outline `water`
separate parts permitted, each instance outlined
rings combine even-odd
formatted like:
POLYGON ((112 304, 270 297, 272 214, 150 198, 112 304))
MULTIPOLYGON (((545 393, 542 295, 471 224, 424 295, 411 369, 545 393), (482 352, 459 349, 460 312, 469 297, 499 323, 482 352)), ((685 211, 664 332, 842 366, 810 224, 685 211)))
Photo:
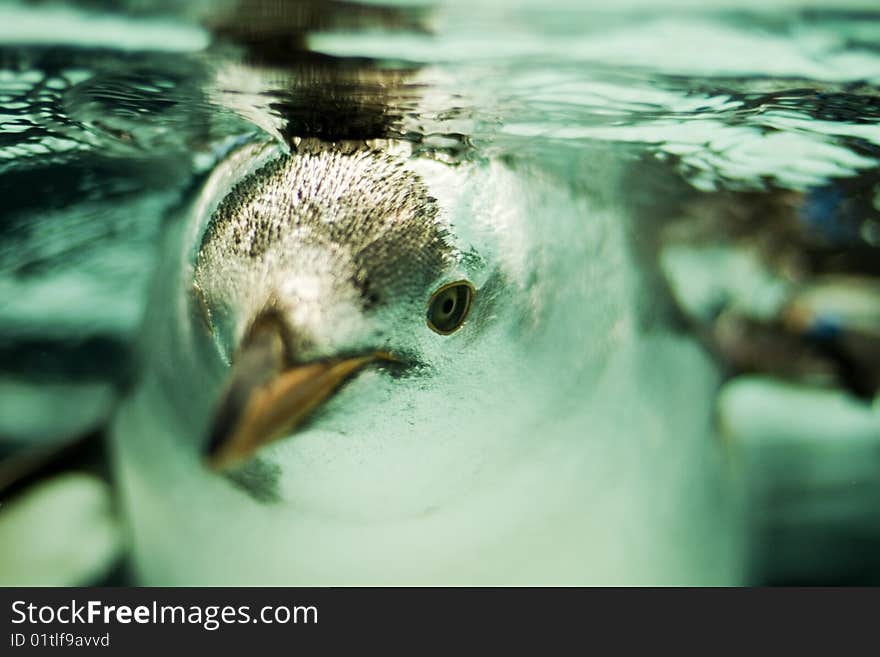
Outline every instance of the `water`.
MULTIPOLYGON (((757 569, 741 507, 749 503, 738 464, 718 435, 716 394, 733 373, 758 371, 871 397, 873 364, 845 373, 835 362, 745 357, 716 321, 725 302, 751 318, 772 316, 792 287, 822 273, 876 274, 880 71, 880 16, 870 4, 764 3, 443 3, 433 6, 222 4, 196 3, 184 11, 162 3, 131 2, 111 12, 102 3, 2 5, 0 27, 0 182, 6 207, 0 237, 1 432, 10 446, 58 440, 113 420, 116 464, 138 577, 153 583, 722 583, 742 581, 757 569), (481 292, 467 330, 448 339, 418 334, 424 369, 399 379, 374 369, 353 380, 302 432, 261 451, 262 465, 249 475, 273 483, 270 503, 200 466, 198 442, 222 383, 223 364, 193 346, 191 328, 180 328, 186 263, 200 236, 198 205, 230 185, 221 163, 266 138, 282 147, 307 138, 369 141, 410 158, 448 211, 465 272, 481 292), (73 395, 80 401, 63 414, 45 412, 73 395), (792 215, 810 230, 792 230, 792 215)), ((877 435, 876 413, 857 407, 867 418, 863 434, 877 435)))

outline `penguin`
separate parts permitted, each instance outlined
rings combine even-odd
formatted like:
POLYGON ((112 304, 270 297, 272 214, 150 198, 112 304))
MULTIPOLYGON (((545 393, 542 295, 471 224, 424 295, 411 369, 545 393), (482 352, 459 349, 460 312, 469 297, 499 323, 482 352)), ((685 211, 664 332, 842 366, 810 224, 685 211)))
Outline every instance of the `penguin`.
MULTIPOLYGON (((501 162, 453 166, 409 155, 395 145, 302 140, 285 149, 276 142, 250 142, 219 164, 169 232, 144 319, 139 383, 122 403, 112 426, 112 449, 139 582, 186 584, 468 584, 728 581, 734 576, 730 553, 721 547, 731 525, 707 541, 702 528, 724 517, 702 515, 716 500, 703 459, 708 416, 691 411, 658 425, 641 392, 667 388, 662 363, 711 377, 711 366, 692 345, 667 337, 621 348, 603 364, 604 350, 591 349, 575 357, 558 348, 572 305, 536 284, 528 263, 528 204, 519 173, 501 162), (665 455, 648 477, 638 450, 639 426, 651 427, 647 452, 665 455), (696 479, 708 486, 704 499, 673 503, 696 479), (641 389, 625 384, 652 361, 641 389), (702 527, 684 537, 673 528, 682 521, 702 527), (557 388, 535 387, 549 375, 557 388), (600 378, 587 385, 592 367, 600 378)), ((571 298, 582 296, 580 285, 617 285, 613 277, 577 275, 571 298)), ((594 340, 616 330, 596 324, 594 340)), ((709 394, 699 377, 690 383, 709 394)), ((594 244, 587 233, 578 244, 594 244)))

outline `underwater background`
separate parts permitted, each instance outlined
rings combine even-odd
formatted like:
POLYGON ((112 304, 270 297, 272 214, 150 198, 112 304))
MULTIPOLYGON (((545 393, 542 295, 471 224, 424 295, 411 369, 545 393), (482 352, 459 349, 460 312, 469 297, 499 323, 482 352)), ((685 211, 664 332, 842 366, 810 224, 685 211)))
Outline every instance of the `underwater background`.
MULTIPOLYGON (((480 340, 462 350, 444 377, 399 393, 367 376, 353 381, 329 418, 281 449, 293 450, 304 485, 284 491, 311 509, 340 509, 372 519, 399 507, 443 506, 453 494, 489 487, 482 512, 491 516, 493 505, 566 503, 548 536, 577 512, 588 520, 572 532, 572 548, 553 570, 525 583, 620 583, 877 584, 880 580, 880 146, 880 12, 873 2, 487 1, 422 3, 120 0, 0 2, 0 583, 74 584, 184 581, 193 564, 139 542, 176 524, 169 517, 149 518, 132 538, 132 518, 154 515, 162 481, 137 482, 135 500, 118 501, 119 469, 108 464, 107 427, 119 404, 137 384, 144 361, 164 357, 138 348, 151 320, 147 301, 166 235, 216 164, 249 140, 270 139, 287 148, 305 138, 404 145, 410 156, 468 176, 454 228, 486 268, 505 272, 480 340), (523 486, 490 490, 514 466, 523 486), (353 435, 367 447, 331 459, 330 449, 347 449, 353 435), (442 477, 412 470, 409 458, 427 461, 442 477), (423 429, 442 425, 443 435, 429 442, 423 429)), ((510 559, 544 549, 547 537, 516 535, 510 559)), ((488 583, 469 565, 447 583, 488 583)), ((238 582, 271 582, 271 575, 242 566, 238 582)), ((384 582, 379 545, 365 582, 384 582)), ((400 572, 418 573, 418 557, 400 572)))

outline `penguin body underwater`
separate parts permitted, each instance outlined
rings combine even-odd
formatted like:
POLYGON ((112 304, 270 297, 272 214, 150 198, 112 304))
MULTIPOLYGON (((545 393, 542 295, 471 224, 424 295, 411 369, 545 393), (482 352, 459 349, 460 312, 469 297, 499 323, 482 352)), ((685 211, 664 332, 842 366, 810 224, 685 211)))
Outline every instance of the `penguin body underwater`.
MULTIPOLYGON (((630 382, 612 365, 612 383, 597 382, 598 400, 580 399, 585 368, 596 364, 553 348, 553 363, 533 355, 559 339, 535 318, 535 312, 567 313, 568 303, 540 294, 523 265, 524 221, 521 180, 504 164, 479 162, 454 167, 384 149, 304 140, 288 154, 276 143, 249 143, 216 166, 182 220, 171 225, 144 321, 141 381, 121 406, 113 426, 113 448, 139 581, 157 584, 309 584, 313 585, 718 582, 732 577, 719 534, 707 542, 697 532, 684 538, 674 529, 689 513, 695 525, 697 501, 671 504, 692 482, 712 475, 695 468, 684 476, 663 464, 647 477, 640 455, 642 436, 617 424, 602 408, 640 418, 646 411, 627 409, 630 382), (535 378, 549 375, 558 386, 535 388, 535 378), (653 485, 664 490, 662 505, 651 499, 653 485)), ((691 413, 662 431, 644 451, 661 450, 668 431, 676 469, 703 448, 679 437, 681 430, 703 441, 705 417, 691 413)), ((657 344, 639 347, 652 362, 707 367, 692 346, 657 344)))
MULTIPOLYGON (((135 394, 123 404, 115 426, 115 448, 136 542, 151 547, 135 556, 147 579, 179 581, 181 566, 190 582, 239 575, 242 582, 335 581, 338 571, 297 570, 285 547, 271 569, 260 559, 260 576, 236 558, 237 550, 223 550, 218 539, 229 536, 226 521, 218 522, 210 508, 225 508, 232 516, 273 524, 280 515, 336 532, 333 515, 346 515, 346 487, 333 492, 329 524, 284 491, 285 441, 272 442, 290 433, 360 370, 369 369, 371 383, 385 395, 399 377, 416 379, 443 358, 442 344, 468 322, 480 323, 480 311, 473 309, 476 287, 486 282, 486 273, 466 271, 438 204, 412 166, 402 158, 361 145, 332 145, 306 140, 290 156, 275 144, 250 143, 231 155, 211 174, 186 219, 169 232, 165 263, 161 265, 147 312, 142 354, 144 377, 135 394), (173 531, 154 525, 181 519, 174 509, 200 505, 208 495, 210 503, 173 531), (213 565, 198 574, 179 547, 189 546, 213 565), (152 511, 143 505, 151 499, 157 504, 152 511)), ((273 553, 285 544, 269 542, 252 548, 255 554, 273 553)), ((349 449, 364 449, 357 436, 341 436, 349 449)), ((264 531, 277 532, 267 526, 247 532, 255 541, 264 531)), ((351 499, 360 521, 371 515, 351 499)), ((364 457, 349 452, 345 469, 364 457)), ((387 492, 380 479, 366 485, 387 492)), ((339 582, 357 582, 357 576, 341 576, 339 582)), ((333 446, 332 437, 319 441, 333 446)))

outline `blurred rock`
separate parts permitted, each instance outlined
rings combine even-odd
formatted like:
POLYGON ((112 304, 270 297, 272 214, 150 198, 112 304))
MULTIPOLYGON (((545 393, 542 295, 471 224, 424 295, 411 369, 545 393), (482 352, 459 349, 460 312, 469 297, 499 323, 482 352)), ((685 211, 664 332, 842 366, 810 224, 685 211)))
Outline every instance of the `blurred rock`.
POLYGON ((717 399, 717 421, 741 487, 750 553, 750 582, 765 584, 880 584, 880 250, 875 228, 878 224, 878 173, 874 171, 799 192, 772 188, 764 192, 695 194, 678 204, 658 226, 655 241, 658 270, 685 327, 702 341, 727 376, 717 399))
POLYGON ((853 583, 880 583, 880 403, 866 404, 838 389, 792 384, 761 376, 738 377, 723 387, 718 399, 718 423, 743 489, 752 550, 751 563, 753 582, 786 584, 853 583))
POLYGON ((94 476, 72 473, 59 476, 39 484, 10 500, 0 500, 0 586, 73 586, 94 583, 110 571, 122 552, 121 530, 113 509, 111 491, 107 484, 94 476))
POLYGON ((115 387, 110 383, 57 383, 33 382, 0 375, 0 442, 31 445, 62 440, 82 435, 101 425, 109 414, 116 395, 115 387))

